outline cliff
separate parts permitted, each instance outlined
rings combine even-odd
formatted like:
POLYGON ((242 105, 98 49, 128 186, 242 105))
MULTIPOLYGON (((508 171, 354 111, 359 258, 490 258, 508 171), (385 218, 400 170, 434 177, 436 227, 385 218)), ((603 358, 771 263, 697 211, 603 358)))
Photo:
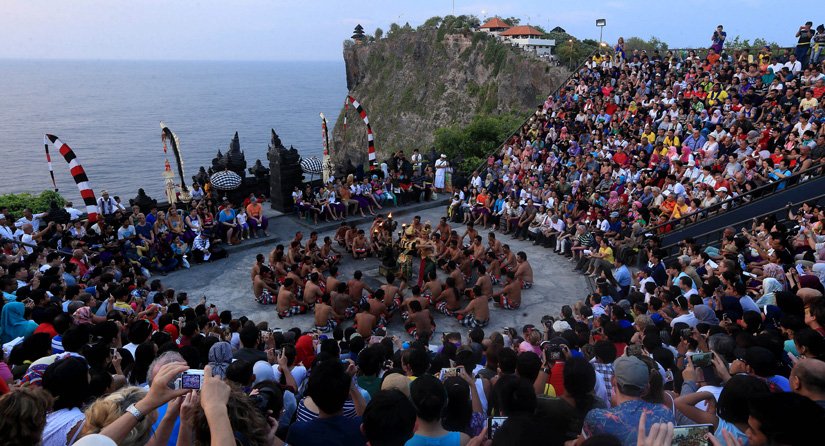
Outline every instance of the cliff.
MULTIPOLYGON (((361 44, 346 44, 344 50, 348 91, 361 103, 368 116, 374 133, 379 164, 392 152, 402 149, 409 155, 415 147, 425 154, 433 144, 435 130, 447 126, 468 124, 476 114, 514 114, 526 117, 569 75, 567 70, 480 32, 473 32, 467 29, 447 31, 443 28, 399 29, 382 39, 361 44)), ((333 129, 333 160, 337 166, 344 166, 349 158, 354 165, 367 162, 367 138, 365 124, 350 105, 346 131, 343 127, 343 109, 333 129)))

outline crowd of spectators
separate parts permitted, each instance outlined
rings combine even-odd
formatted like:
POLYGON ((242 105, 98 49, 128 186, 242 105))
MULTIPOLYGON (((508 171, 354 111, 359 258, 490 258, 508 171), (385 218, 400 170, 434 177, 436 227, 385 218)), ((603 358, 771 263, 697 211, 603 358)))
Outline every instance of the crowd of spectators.
MULTIPOLYGON (((699 438, 716 445, 811 445, 825 418, 825 213, 816 203, 787 208, 787 218, 766 217, 741 231, 726 230, 719 245, 703 246, 685 239, 676 258, 668 258, 644 229, 703 209, 766 184, 787 188, 788 177, 811 168, 825 151, 821 104, 823 72, 813 63, 794 73, 795 61, 766 84, 760 58, 721 52, 703 58, 633 54, 591 62, 565 88, 538 109, 533 119, 451 202, 448 215, 550 246, 596 278, 596 292, 533 325, 487 330, 473 323, 466 333, 450 332, 437 339, 415 335, 407 341, 380 326, 371 331, 339 325, 328 332, 272 329, 266 321, 253 321, 149 279, 147 269, 165 267, 139 261, 150 249, 132 221, 148 226, 139 212, 118 221, 108 214, 92 228, 64 227, 26 211, 18 236, 1 217, 0 230, 12 232, 0 257, 0 439, 7 445, 231 445, 657 445, 668 445, 677 438, 699 438), (626 264, 629 256, 643 256, 644 266, 633 274, 626 264)), ((525 253, 506 250, 492 233, 485 248, 475 230, 458 237, 444 219, 432 233, 437 266, 451 274, 435 300, 449 293, 461 316, 492 298, 503 308, 529 284, 525 253), (502 275, 508 276, 504 291, 492 293, 502 275)), ((292 303, 288 280, 313 290, 336 276, 335 266, 318 263, 300 275, 291 267, 277 292, 292 303)), ((387 288, 414 314, 427 311, 420 287, 396 287, 389 278, 387 288)), ((368 300, 358 277, 340 287, 342 296, 355 290, 365 316, 384 296, 376 290, 368 300)), ((268 267, 262 255, 257 276, 284 262, 277 254, 268 267)), ((349 242, 345 230, 342 238, 355 257, 364 234, 349 242)), ((182 230, 171 238, 186 240, 186 219, 166 226, 182 230)), ((330 301, 330 292, 322 291, 315 313, 330 301)), ((290 265, 302 261, 299 242, 290 265)))
MULTIPOLYGON (((596 54, 556 94, 549 96, 528 121, 454 195, 449 212, 454 221, 475 222, 548 247, 577 261, 577 270, 596 276, 601 274, 626 292, 631 280, 624 270, 618 279, 609 274, 637 254, 645 234, 656 236, 714 213, 722 212, 822 174, 821 161, 825 153, 825 67, 820 48, 825 29, 816 35, 809 23, 801 28, 797 50, 774 51, 767 47, 755 55, 744 49, 718 53, 714 51, 625 52, 622 39, 615 47, 615 56, 596 54)), ((719 44, 721 27, 714 32, 714 45, 719 44)))

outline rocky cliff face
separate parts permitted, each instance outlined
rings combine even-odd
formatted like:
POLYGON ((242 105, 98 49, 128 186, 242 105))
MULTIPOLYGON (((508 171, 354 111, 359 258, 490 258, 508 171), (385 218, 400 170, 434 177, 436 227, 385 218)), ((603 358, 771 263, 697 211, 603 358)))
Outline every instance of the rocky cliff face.
MULTIPOLYGON (((344 53, 348 88, 352 96, 362 104, 368 116, 374 133, 379 163, 392 151, 403 150, 409 154, 416 148, 426 153, 433 144, 435 130, 444 126, 466 124, 477 114, 513 113, 527 117, 568 75, 567 70, 523 52, 486 34, 462 31, 449 34, 434 29, 400 32, 375 42, 345 46, 344 53)), ((336 123, 333 132, 333 159, 337 166, 343 166, 349 158, 353 164, 366 163, 367 141, 365 124, 350 105, 346 131, 343 127, 343 112, 336 123)))

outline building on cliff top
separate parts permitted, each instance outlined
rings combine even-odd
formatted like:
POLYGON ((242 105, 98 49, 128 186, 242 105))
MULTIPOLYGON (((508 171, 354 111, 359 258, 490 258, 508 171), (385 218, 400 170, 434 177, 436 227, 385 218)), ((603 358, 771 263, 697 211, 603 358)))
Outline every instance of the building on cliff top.
POLYGON ((511 28, 508 24, 498 17, 494 17, 483 24, 479 28, 481 31, 486 32, 495 36, 499 36, 503 32, 511 28))
POLYGON ((515 26, 503 31, 498 34, 499 38, 523 49, 528 51, 532 51, 541 56, 547 55, 548 56, 552 54, 552 50, 555 45, 555 40, 546 38, 544 33, 531 26, 515 26))

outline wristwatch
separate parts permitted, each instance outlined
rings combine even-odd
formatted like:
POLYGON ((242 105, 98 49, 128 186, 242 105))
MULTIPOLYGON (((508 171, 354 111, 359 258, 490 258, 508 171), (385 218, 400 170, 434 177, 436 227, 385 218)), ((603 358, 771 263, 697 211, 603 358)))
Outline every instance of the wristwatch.
POLYGON ((132 415, 136 418, 138 422, 140 422, 145 418, 145 414, 142 413, 135 405, 136 404, 132 404, 126 408, 126 412, 130 413, 132 415))

